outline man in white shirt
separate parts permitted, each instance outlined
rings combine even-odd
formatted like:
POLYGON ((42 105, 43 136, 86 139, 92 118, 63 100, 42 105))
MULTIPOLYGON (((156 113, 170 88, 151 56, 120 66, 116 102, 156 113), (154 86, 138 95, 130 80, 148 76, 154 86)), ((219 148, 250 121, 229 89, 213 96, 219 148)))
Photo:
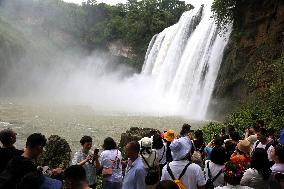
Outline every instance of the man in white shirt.
POLYGON ((190 156, 190 152, 191 146, 189 146, 187 142, 183 140, 185 139, 179 138, 181 139, 176 139, 171 143, 170 147, 172 152, 173 160, 172 162, 167 165, 163 168, 161 180, 173 180, 168 170, 169 168, 175 178, 177 180, 185 168, 186 169, 183 175, 180 180, 187 189, 204 189, 205 187, 206 181, 204 177, 204 174, 200 166, 194 163, 192 163, 188 161, 188 157, 190 156))
POLYGON ((259 132, 257 134, 257 138, 258 140, 254 143, 253 147, 253 151, 257 148, 262 148, 266 150, 267 152, 269 161, 273 161, 271 157, 271 153, 274 148, 272 145, 273 141, 269 141, 268 136, 268 134, 267 129, 263 128, 260 128, 259 132))

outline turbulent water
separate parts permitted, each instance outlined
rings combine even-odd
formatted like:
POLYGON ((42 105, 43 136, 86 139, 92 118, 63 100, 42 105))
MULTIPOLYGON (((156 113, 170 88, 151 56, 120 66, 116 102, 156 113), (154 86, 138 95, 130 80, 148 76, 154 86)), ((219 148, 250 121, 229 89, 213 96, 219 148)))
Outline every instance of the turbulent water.
POLYGON ((154 93, 161 97, 165 103, 167 103, 171 113, 172 114, 182 115, 196 119, 204 119, 206 115, 207 109, 218 73, 223 53, 228 37, 229 33, 222 37, 218 35, 217 28, 212 18, 211 7, 212 1, 207 1, 207 4, 184 13, 178 23, 166 29, 153 37, 149 45, 145 58, 142 74, 152 77, 154 81, 154 93))

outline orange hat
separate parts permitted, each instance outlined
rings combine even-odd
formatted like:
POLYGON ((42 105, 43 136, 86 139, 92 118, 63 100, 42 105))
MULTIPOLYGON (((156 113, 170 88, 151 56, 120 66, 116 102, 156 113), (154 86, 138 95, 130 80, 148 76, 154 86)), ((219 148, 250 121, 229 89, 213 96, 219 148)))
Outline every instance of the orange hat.
POLYGON ((166 141, 171 142, 175 139, 176 136, 175 135, 173 130, 166 130, 168 131, 164 132, 163 137, 166 141))
POLYGON ((241 151, 245 153, 250 153, 251 148, 250 143, 248 140, 240 140, 238 144, 237 143, 237 148, 241 151))

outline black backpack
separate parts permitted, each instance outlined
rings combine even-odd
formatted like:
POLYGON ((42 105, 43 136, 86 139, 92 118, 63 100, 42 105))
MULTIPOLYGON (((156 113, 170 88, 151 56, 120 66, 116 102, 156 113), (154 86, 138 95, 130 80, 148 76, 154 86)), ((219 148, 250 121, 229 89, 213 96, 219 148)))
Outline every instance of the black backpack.
POLYGON ((146 164, 148 168, 146 178, 145 176, 145 181, 146 185, 152 185, 156 184, 159 180, 160 179, 159 172, 160 172, 158 168, 157 167, 156 168, 154 164, 156 160, 156 151, 154 151, 155 153, 155 157, 153 163, 153 164, 151 167, 149 164, 146 160, 141 151, 140 154, 146 164))
POLYGON ((206 189, 214 189, 214 184, 213 184, 216 179, 221 175, 222 171, 222 169, 219 171, 217 175, 213 178, 212 179, 212 175, 209 167, 209 160, 207 163, 208 173, 208 177, 209 177, 206 183, 205 188, 206 189))

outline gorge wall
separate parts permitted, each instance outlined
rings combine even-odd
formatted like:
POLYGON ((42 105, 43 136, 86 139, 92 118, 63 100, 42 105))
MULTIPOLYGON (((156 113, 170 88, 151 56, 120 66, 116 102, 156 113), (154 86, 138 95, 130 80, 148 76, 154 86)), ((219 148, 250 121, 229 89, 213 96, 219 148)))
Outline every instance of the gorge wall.
POLYGON ((252 0, 248 1, 242 0, 237 2, 236 10, 235 13, 234 28, 224 54, 223 60, 215 86, 211 104, 209 110, 212 118, 222 120, 230 113, 253 96, 257 94, 265 93, 274 79, 277 79, 273 72, 273 61, 282 56, 284 49, 284 1, 278 0, 252 0))

